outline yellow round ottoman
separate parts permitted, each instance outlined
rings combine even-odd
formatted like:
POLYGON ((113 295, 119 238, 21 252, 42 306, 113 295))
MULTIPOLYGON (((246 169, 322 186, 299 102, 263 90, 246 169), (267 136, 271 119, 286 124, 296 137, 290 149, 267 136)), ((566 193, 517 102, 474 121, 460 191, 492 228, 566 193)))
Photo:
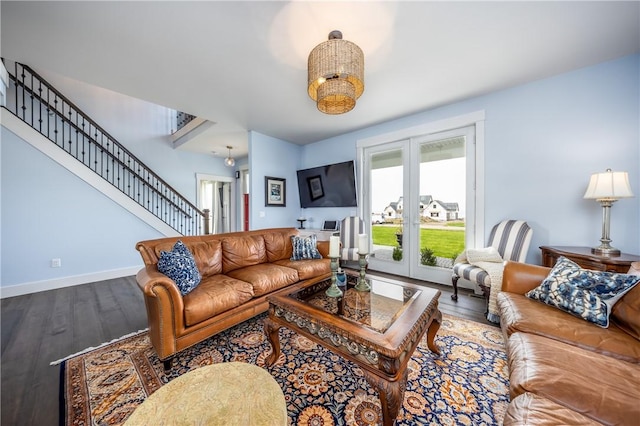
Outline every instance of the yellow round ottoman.
POLYGON ((209 365, 189 372, 173 380, 160 388, 148 397, 132 414, 124 425, 236 425, 240 426, 259 425, 287 425, 287 411, 284 395, 278 384, 267 371, 254 365, 240 362, 231 362, 209 365))

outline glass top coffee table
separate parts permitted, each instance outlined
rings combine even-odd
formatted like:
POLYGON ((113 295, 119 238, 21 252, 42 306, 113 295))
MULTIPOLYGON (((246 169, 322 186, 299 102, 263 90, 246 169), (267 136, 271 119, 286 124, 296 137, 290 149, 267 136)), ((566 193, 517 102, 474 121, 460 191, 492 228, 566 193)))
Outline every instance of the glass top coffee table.
POLYGON ((280 357, 279 327, 284 326, 355 363, 362 368, 368 382, 378 391, 382 403, 383 425, 393 425, 402 403, 407 381, 407 364, 423 335, 427 331, 427 346, 433 353, 440 354, 434 342, 442 317, 438 307, 440 291, 390 279, 367 277, 371 290, 363 293, 354 289, 358 276, 348 275, 346 288, 342 297, 337 298, 326 296, 325 291, 331 284, 330 279, 313 283, 308 287, 269 297, 269 314, 265 322, 265 331, 273 350, 266 362, 269 367, 280 357))

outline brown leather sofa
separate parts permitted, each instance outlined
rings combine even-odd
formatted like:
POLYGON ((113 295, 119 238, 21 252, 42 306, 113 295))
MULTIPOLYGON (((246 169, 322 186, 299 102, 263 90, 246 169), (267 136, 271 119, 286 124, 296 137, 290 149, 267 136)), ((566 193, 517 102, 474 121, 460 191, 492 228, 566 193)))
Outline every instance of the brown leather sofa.
POLYGON ((543 303, 528 298, 523 294, 539 285, 549 273, 550 268, 509 261, 504 269, 502 291, 497 297, 501 320, 501 327, 507 341, 506 347, 509 363, 511 401, 504 419, 504 425, 640 425, 640 284, 628 292, 613 308, 609 328, 603 328, 543 303))
POLYGON ((138 242, 136 248, 140 253, 146 266, 137 273, 137 282, 144 295, 151 342, 165 368, 170 368, 172 357, 177 353, 221 331, 266 311, 268 307, 267 297, 296 285, 301 287, 330 277, 329 243, 325 241, 318 242, 317 247, 324 259, 302 260, 291 261, 292 249, 291 236, 299 234, 295 228, 275 228, 243 232, 197 236, 163 238, 138 242), (181 240, 193 254, 199 271, 202 277, 199 285, 183 297, 174 281, 157 270, 157 264, 161 251, 170 251, 177 240, 181 240))

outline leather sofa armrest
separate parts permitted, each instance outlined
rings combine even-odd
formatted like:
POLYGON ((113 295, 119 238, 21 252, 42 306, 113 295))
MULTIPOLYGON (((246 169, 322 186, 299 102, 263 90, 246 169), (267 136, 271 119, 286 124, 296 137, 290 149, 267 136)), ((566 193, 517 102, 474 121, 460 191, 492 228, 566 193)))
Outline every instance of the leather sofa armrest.
POLYGON ((547 277, 551 268, 523 263, 517 262, 507 261, 503 273, 502 291, 520 294, 524 294, 529 291, 540 285, 543 280, 547 277))
POLYGON ((184 316, 184 303, 178 288, 173 280, 158 271, 156 265, 148 265, 137 273, 136 278, 139 288, 143 291, 147 313, 150 338, 158 353, 159 358, 163 360, 176 352, 175 339, 185 331, 184 316))
POLYGON ((154 286, 159 285, 166 286, 171 293, 175 292, 177 297, 182 298, 174 281, 164 274, 159 272, 156 265, 148 265, 137 272, 136 280, 140 289, 145 295, 145 296, 156 297, 156 293, 154 291, 154 286))

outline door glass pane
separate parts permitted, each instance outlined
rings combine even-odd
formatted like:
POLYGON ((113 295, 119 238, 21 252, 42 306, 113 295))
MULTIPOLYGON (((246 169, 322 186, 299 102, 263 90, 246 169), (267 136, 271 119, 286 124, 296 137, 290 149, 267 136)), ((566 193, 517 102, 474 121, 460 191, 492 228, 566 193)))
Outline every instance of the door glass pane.
POLYGON ((230 213, 230 197, 231 183, 222 181, 200 180, 200 209, 209 209, 209 232, 215 234, 227 232, 231 232, 230 213))
POLYGON ((372 256, 377 260, 393 261, 398 262, 402 260, 403 214, 403 158, 401 149, 372 153, 370 163, 370 178, 371 216, 373 248, 372 256))
POLYGON ((420 147, 419 216, 419 265, 426 267, 452 268, 454 258, 464 250, 465 240, 465 222, 464 217, 466 197, 466 181, 465 136, 457 136, 421 143, 420 147))

